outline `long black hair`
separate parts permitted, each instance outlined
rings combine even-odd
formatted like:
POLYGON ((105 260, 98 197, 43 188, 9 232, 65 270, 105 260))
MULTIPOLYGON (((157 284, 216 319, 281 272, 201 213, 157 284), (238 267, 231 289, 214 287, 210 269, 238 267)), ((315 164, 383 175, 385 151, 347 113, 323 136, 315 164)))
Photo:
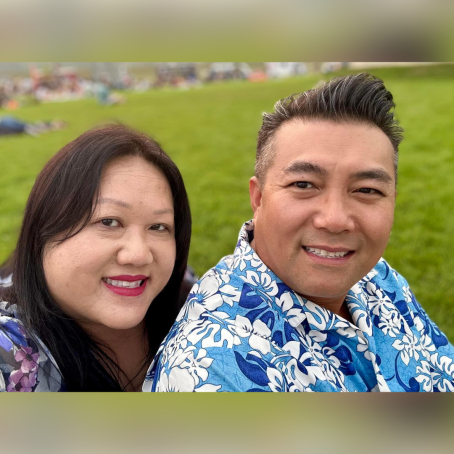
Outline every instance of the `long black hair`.
POLYGON ((187 195, 181 175, 177 167, 155 140, 146 135, 120 125, 111 125, 86 132, 60 150, 46 165, 37 178, 26 205, 22 227, 14 256, 13 286, 9 292, 11 302, 18 306, 20 317, 29 333, 40 338, 48 348, 58 364, 64 383, 69 391, 106 391, 123 390, 118 380, 119 366, 79 324, 63 312, 53 299, 46 284, 43 266, 43 254, 45 245, 59 237, 59 241, 64 241, 80 232, 90 220, 97 203, 102 171, 108 162, 122 156, 139 156, 160 169, 168 181, 173 196, 176 249, 175 265, 169 282, 151 304, 145 317, 146 330, 149 344, 149 354, 147 359, 151 360, 175 319, 180 308, 179 291, 187 264, 191 232, 191 217, 187 195))

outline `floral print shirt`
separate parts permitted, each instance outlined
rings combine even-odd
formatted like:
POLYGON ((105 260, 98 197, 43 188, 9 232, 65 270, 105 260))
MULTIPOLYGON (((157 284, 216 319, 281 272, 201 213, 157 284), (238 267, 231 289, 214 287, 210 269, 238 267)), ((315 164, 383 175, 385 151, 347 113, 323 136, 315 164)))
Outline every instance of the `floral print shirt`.
POLYGON ((237 246, 233 255, 225 257, 192 288, 186 303, 149 369, 143 391, 273 391, 277 392, 290 391, 454 391, 454 349, 445 336, 428 317, 413 295, 406 280, 381 259, 374 268, 349 291, 346 301, 353 323, 298 295, 278 278, 260 259, 250 246, 253 236, 253 226, 250 221, 241 229, 237 246))
POLYGON ((16 307, 0 300, 0 392, 65 391, 65 386, 62 381, 60 372, 56 363, 51 354, 38 338, 36 344, 26 332, 17 315, 16 307))

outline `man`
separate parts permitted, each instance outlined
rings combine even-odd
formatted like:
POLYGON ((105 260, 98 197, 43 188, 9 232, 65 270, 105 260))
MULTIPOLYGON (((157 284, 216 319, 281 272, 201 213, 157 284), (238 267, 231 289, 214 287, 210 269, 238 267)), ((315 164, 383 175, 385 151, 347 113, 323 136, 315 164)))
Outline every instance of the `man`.
POLYGON ((367 74, 335 78, 324 86, 278 102, 273 113, 265 114, 258 139, 255 175, 250 181, 250 196, 254 219, 243 226, 234 254, 223 259, 194 286, 173 328, 161 347, 147 377, 143 390, 171 391, 454 391, 454 349, 417 302, 406 281, 381 258, 391 233, 396 196, 398 146, 402 139, 402 130, 394 119, 392 95, 385 88, 381 80, 367 74))

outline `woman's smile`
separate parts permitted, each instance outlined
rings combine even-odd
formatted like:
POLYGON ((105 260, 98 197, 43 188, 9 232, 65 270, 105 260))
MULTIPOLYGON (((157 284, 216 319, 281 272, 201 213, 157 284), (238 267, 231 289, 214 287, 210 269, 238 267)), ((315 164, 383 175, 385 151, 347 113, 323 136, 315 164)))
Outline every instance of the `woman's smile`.
MULTIPOLYGON (((116 280, 107 278, 103 278, 102 280, 104 284, 108 289, 117 294, 123 296, 131 297, 140 296, 145 290, 148 280, 148 278, 144 276, 136 276, 140 278, 137 280, 116 280)), ((118 276, 124 278, 124 277, 133 278, 137 278, 134 276, 118 276)))

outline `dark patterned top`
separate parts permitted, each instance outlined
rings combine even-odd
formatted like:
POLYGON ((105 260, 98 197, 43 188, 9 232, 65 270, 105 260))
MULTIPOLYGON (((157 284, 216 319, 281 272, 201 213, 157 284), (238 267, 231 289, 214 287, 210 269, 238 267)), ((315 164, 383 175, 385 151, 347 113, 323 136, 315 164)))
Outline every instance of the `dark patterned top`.
POLYGON ((16 307, 2 300, 0 304, 0 392, 5 392, 62 391, 66 390, 58 367, 53 357, 41 341, 36 337, 34 342, 26 331, 17 316, 16 307))

